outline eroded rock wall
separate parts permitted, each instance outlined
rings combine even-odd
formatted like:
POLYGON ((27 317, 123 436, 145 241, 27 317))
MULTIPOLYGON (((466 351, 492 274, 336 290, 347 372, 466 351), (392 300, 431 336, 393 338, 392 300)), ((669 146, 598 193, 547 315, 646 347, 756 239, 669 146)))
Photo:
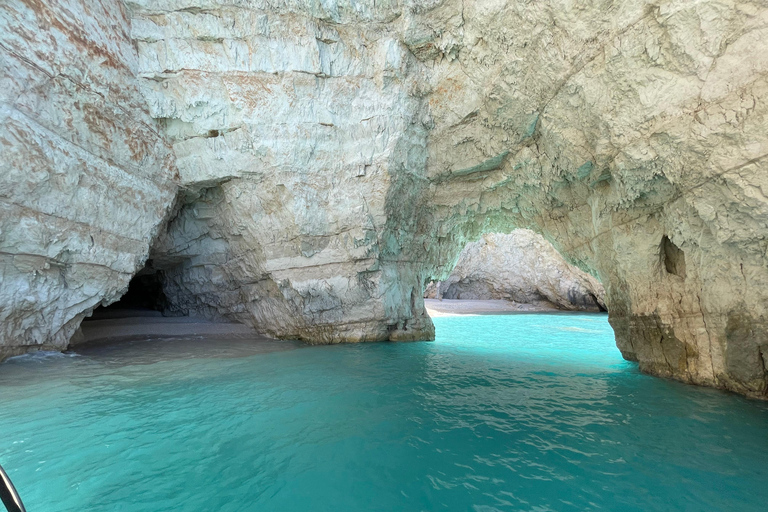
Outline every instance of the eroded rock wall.
POLYGON ((406 32, 406 43, 435 65, 429 102, 435 127, 430 136, 428 174, 434 191, 427 203, 434 205, 443 247, 456 247, 458 239, 515 225, 537 229, 571 260, 597 273, 605 285, 618 346, 626 358, 639 361, 642 370, 695 383, 723 387, 754 396, 767 396, 766 350, 766 271, 768 124, 766 40, 768 15, 765 2, 496 2, 446 2, 433 10, 415 14, 406 32))
POLYGON ((397 2, 346 4, 244 2, 234 5, 224 2, 132 1, 133 36, 139 52, 141 84, 153 117, 159 120, 172 140, 185 194, 176 217, 153 251, 152 261, 164 268, 168 291, 180 310, 227 317, 250 324, 269 335, 319 343, 432 337, 431 324, 423 308, 422 289, 425 271, 421 263, 391 258, 382 233, 392 214, 388 194, 406 175, 425 173, 427 131, 419 117, 423 110, 418 91, 421 65, 400 41, 394 21, 400 14, 397 2))
POLYGON ((108 0, 63 0, 55 2, 8 0, 0 5, 0 231, 0 358, 41 348, 64 349, 84 316, 99 304, 114 301, 122 294, 133 274, 143 265, 152 239, 168 211, 176 190, 174 156, 148 113, 136 79, 137 57, 129 36, 129 20, 121 3, 108 0))
POLYGON ((143 86, 153 113, 173 139, 184 183, 194 197, 202 188, 217 189, 208 220, 192 206, 183 210, 160 251, 198 258, 168 273, 186 304, 252 321, 271 334, 323 341, 432 337, 431 324, 424 316, 419 290, 427 279, 445 279, 462 246, 486 233, 528 227, 542 233, 569 260, 599 276, 606 286, 611 320, 622 353, 652 373, 764 397, 768 386, 766 367, 766 182, 766 5, 758 2, 531 2, 452 0, 424 2, 220 2, 197 0, 131 2, 143 86), (218 260, 205 260, 196 231, 220 249, 218 260), (209 274, 227 285, 227 295, 216 295, 209 274))
POLYGON ((438 283, 430 283, 424 296, 428 298, 464 299, 474 300, 499 299, 528 304, 540 304, 559 309, 568 310, 606 311, 604 288, 594 277, 567 263, 551 244, 538 234, 526 229, 518 229, 509 234, 490 233, 483 236, 479 241, 470 243, 461 251, 457 262, 448 278, 438 283))

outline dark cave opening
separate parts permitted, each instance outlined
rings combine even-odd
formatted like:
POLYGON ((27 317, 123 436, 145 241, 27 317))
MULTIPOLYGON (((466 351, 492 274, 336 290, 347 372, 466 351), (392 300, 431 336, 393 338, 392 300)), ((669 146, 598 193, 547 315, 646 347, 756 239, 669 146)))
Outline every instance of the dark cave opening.
POLYGON ((665 235, 662 237, 662 244, 661 255, 664 266, 667 273, 672 274, 685 279, 686 275, 686 270, 685 253, 665 235))
POLYGON ((166 316, 170 303, 164 292, 162 271, 153 267, 152 260, 148 260, 144 268, 133 277, 125 294, 117 301, 106 306, 101 306, 95 309, 91 317, 84 320, 97 320, 130 316, 166 316))

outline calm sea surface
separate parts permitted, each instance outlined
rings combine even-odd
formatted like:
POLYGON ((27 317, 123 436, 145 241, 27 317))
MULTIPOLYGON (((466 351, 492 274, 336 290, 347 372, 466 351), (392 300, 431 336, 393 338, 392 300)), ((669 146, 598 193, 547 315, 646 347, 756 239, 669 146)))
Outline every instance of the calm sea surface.
POLYGON ((29 512, 248 511, 546 511, 551 510, 768 511, 768 405, 710 389, 699 388, 641 375, 634 365, 621 359, 605 316, 582 314, 532 314, 436 318, 437 340, 431 343, 389 343, 312 347, 292 343, 256 342, 234 337, 139 340, 118 345, 81 349, 77 355, 24 356, 0 365, 0 459, 21 494, 29 512))

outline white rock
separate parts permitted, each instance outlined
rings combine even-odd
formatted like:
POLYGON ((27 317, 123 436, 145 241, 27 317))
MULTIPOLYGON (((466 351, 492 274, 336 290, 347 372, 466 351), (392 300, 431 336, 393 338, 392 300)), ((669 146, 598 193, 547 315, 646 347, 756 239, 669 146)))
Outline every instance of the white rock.
POLYGON ((65 349, 83 317, 98 305, 116 300, 125 290, 132 275, 143 266, 152 239, 167 215, 176 190, 174 156, 148 113, 137 86, 136 72, 137 60, 129 37, 129 22, 119 2, 88 2, 87 14, 83 1, 63 0, 49 6, 47 2, 8 1, 0 7, 0 118, 3 122, 0 132, 0 358, 42 348, 65 349))
POLYGON ((594 277, 567 263, 551 244, 538 234, 526 229, 518 229, 509 234, 492 233, 484 235, 479 241, 470 243, 461 251, 456 265, 447 279, 438 283, 430 283, 425 292, 425 298, 437 298, 475 300, 503 299, 525 304, 538 304, 559 309, 597 311, 606 309, 603 286, 594 277))

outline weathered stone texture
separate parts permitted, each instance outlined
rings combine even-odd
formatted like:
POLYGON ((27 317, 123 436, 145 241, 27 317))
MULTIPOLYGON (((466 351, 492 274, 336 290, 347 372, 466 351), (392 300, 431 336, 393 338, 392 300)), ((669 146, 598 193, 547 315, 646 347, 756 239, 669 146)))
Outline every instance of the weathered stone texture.
POLYGON ((120 2, 76 1, 46 2, 11 0, 0 5, 0 288, 0 358, 39 348, 64 349, 84 316, 96 305, 117 300, 146 257, 151 240, 167 213, 175 192, 173 155, 148 113, 136 81, 137 57, 129 37, 129 21, 120 2))
POLYGON ((457 262, 448 278, 438 283, 430 283, 425 293, 425 298, 465 299, 474 300, 500 299, 567 310, 601 311, 607 309, 604 301, 605 289, 594 277, 567 263, 551 244, 538 234, 526 229, 518 229, 507 235, 494 233, 484 235, 479 241, 470 243, 462 250, 457 262))
POLYGON ((468 238, 513 224, 541 231, 564 255, 597 273, 605 285, 618 346, 627 358, 638 360, 643 370, 695 383, 719 386, 755 396, 766 396, 768 381, 764 358, 768 274, 766 270, 768 117, 766 41, 768 10, 763 2, 593 2, 586 5, 555 1, 531 3, 444 1, 438 9, 415 16, 409 28, 418 46, 436 48, 439 71, 431 76, 430 111, 436 125, 430 136, 429 177, 436 185, 429 201, 441 222, 439 234, 450 247, 463 232, 468 238), (746 374, 733 373, 733 359, 750 366, 746 374), (474 165, 502 161, 472 173, 474 165), (727 325, 749 325, 750 334, 727 325))
POLYGON ((425 173, 426 132, 419 118, 421 100, 414 94, 419 64, 398 39, 395 27, 380 23, 396 18, 385 2, 370 11, 299 4, 274 7, 253 2, 198 12, 175 3, 145 2, 134 6, 132 35, 139 49, 141 82, 153 116, 161 121, 173 142, 185 195, 176 217, 153 251, 153 263, 163 270, 176 309, 232 318, 250 324, 269 335, 318 343, 432 337, 431 324, 423 308, 422 289, 425 274, 420 263, 402 261, 382 245, 382 229, 389 221, 388 192, 404 173, 425 173))

